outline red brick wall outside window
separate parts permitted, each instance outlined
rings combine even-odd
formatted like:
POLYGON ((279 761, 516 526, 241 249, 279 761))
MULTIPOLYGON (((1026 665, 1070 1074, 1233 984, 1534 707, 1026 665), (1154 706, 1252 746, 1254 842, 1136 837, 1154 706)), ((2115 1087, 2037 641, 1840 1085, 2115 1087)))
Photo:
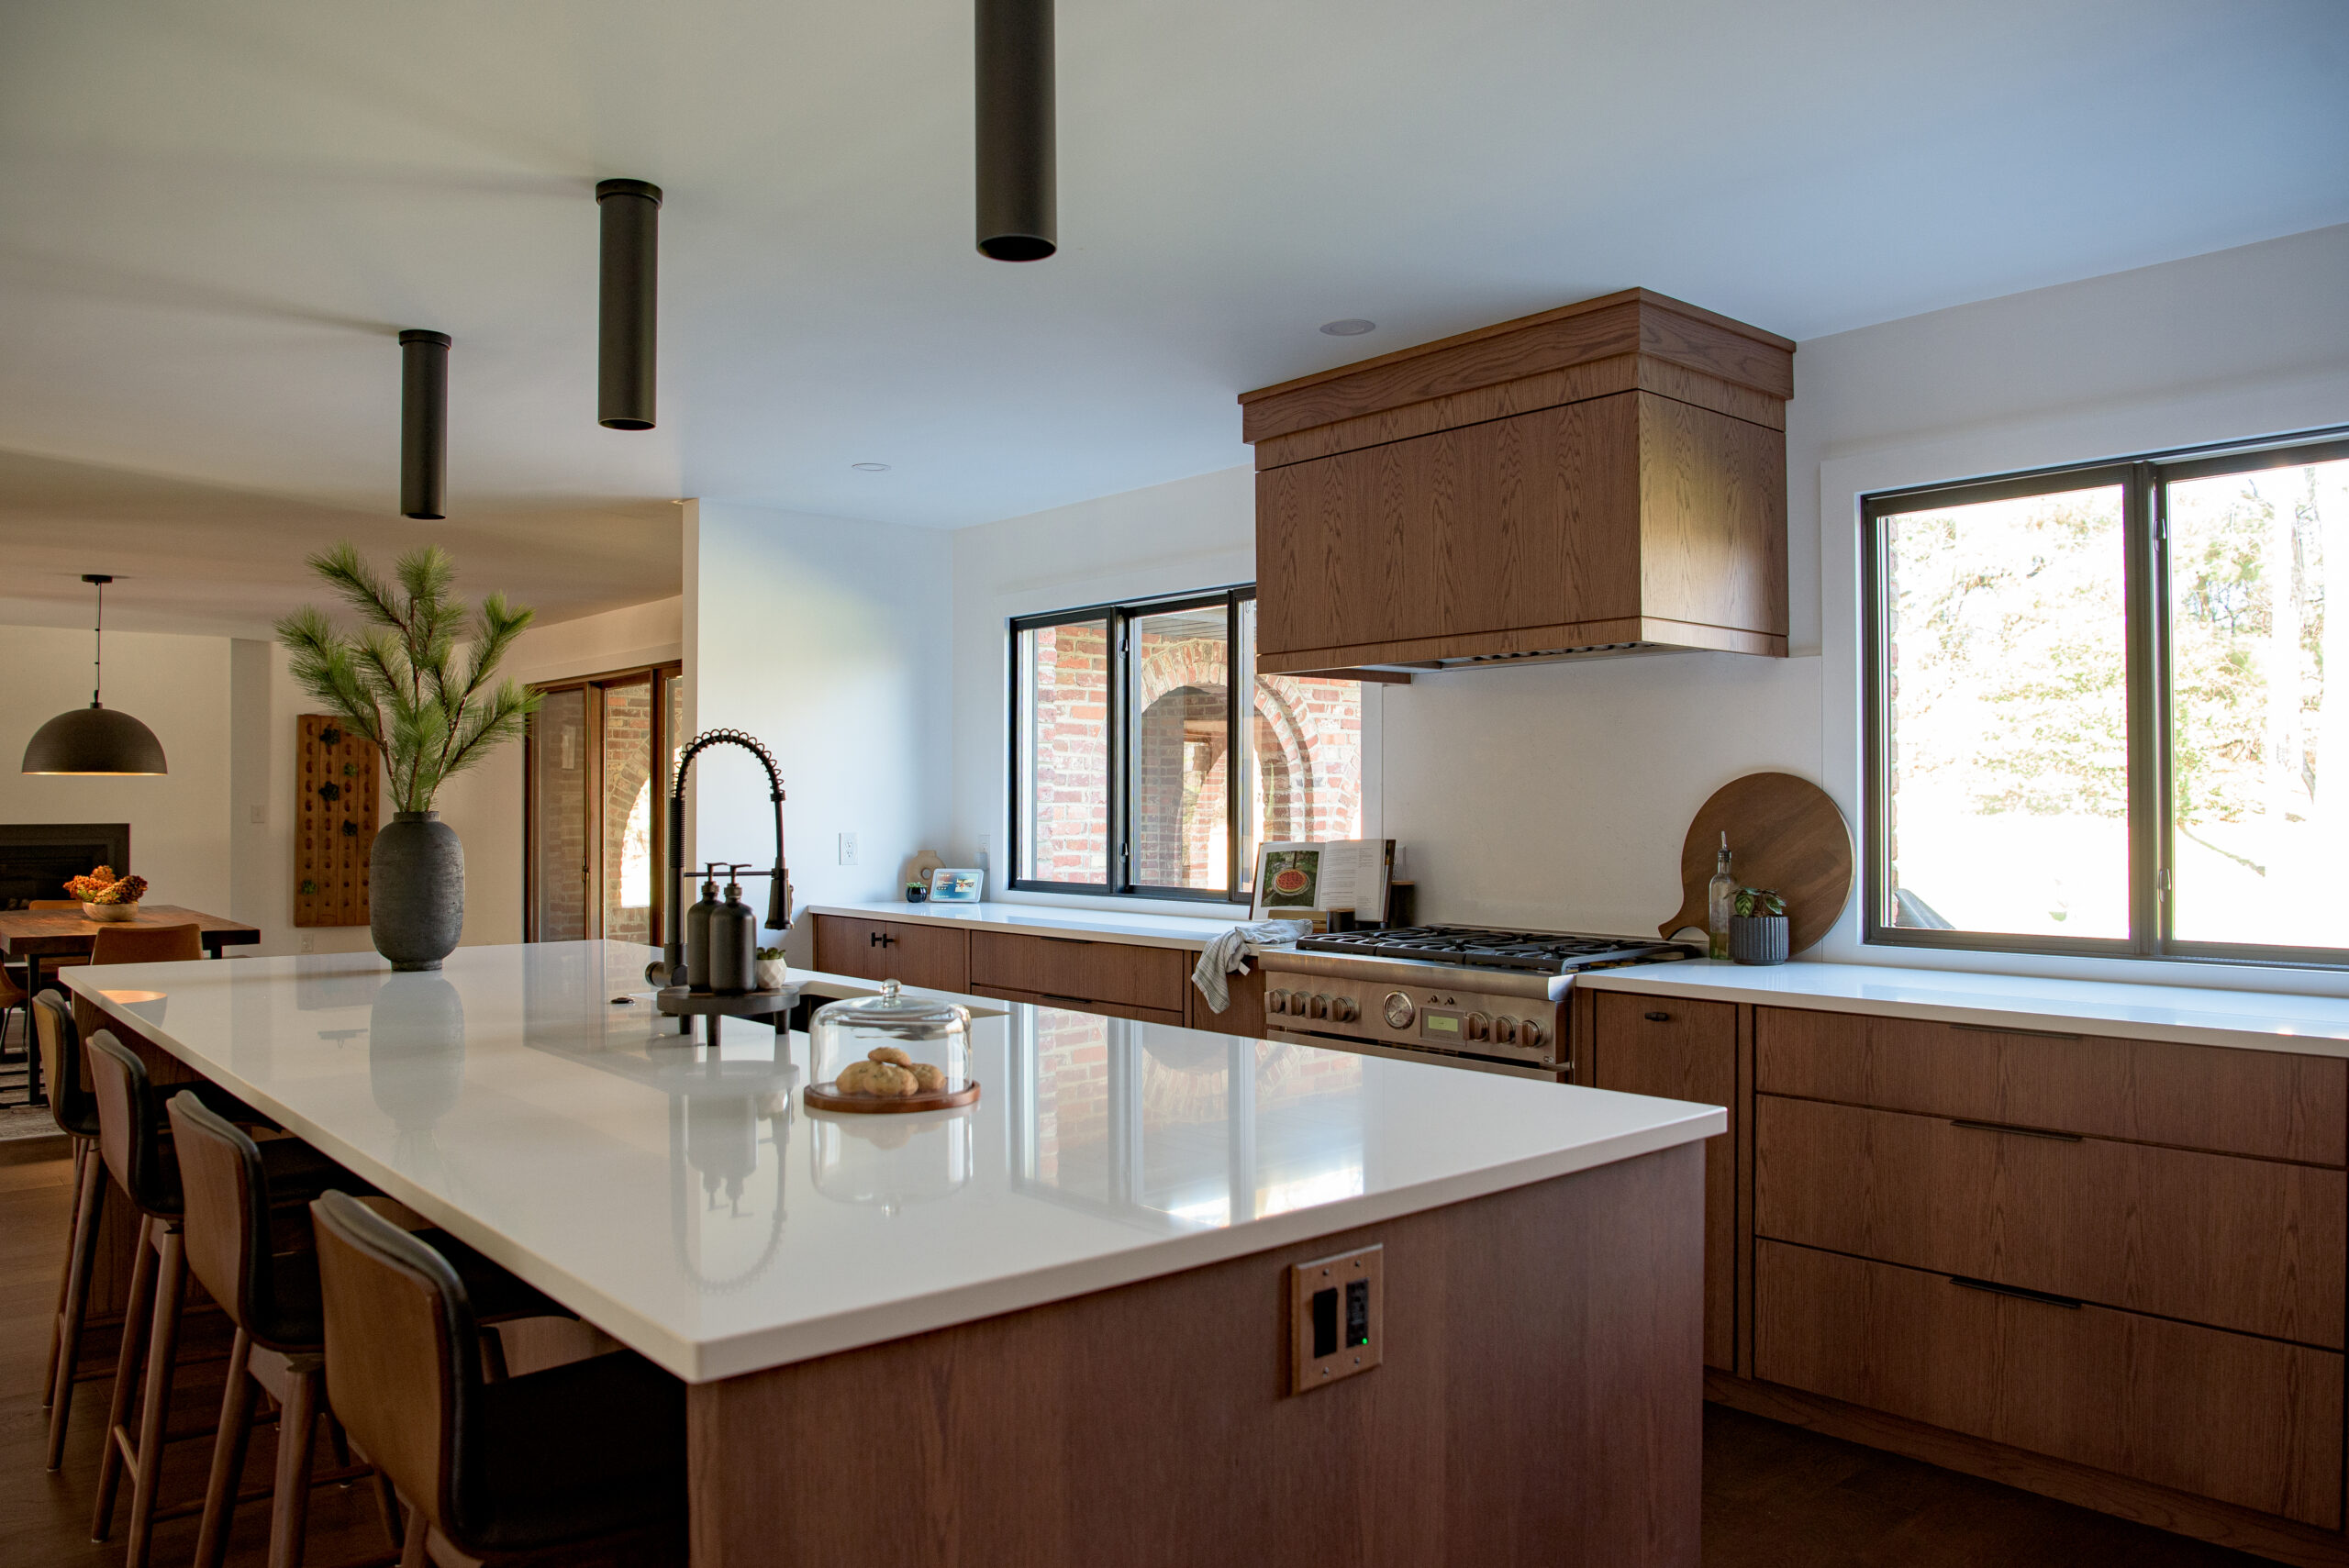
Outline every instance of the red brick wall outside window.
MULTIPOLYGON (((1016 629, 1015 767, 1016 877, 1020 882, 1245 895, 1259 839, 1347 839, 1362 834, 1362 697, 1357 682, 1299 676, 1260 676, 1252 683, 1239 877, 1230 888, 1230 606, 1221 599, 1169 609, 1106 610, 1097 618, 1016 629), (1121 886, 1113 862, 1113 687, 1124 681, 1130 882, 1121 886), (1121 625, 1127 633, 1122 659, 1112 644, 1121 625)), ((1252 629, 1252 601, 1240 602, 1243 649, 1252 629)))

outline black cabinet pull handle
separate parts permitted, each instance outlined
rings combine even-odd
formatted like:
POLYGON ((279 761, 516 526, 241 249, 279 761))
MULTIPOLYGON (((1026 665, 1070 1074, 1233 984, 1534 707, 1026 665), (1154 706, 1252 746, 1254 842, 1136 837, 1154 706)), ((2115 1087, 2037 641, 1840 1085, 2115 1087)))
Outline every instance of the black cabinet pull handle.
POLYGON ((884 947, 895 945, 897 940, 894 935, 876 931, 869 932, 869 945, 884 947))
POLYGON ((2071 1310, 2079 1310, 2085 1304, 2080 1299, 1964 1276, 1950 1276, 1950 1283, 1963 1288, 2013 1297, 2071 1310))
POLYGON ((1092 1004, 1095 999, 1060 994, 1039 993, 1045 1000, 1074 1003, 1088 1006, 1092 1004))
POLYGON ((1659 1022, 1670 1020, 1671 1015, 1664 1011, 1647 1011, 1643 1016, 1646 1020, 1659 1022))
POLYGON ((1957 1023, 1947 1026, 1957 1031, 2073 1041, 2080 1040, 2082 1037, 2079 1033, 2014 1028, 2001 1026, 1957 1023))
POLYGON ((1952 1119, 1948 1124, 1955 1128, 2076 1143, 2083 1141, 2082 1136, 2056 1131, 1977 1120, 1952 1119))

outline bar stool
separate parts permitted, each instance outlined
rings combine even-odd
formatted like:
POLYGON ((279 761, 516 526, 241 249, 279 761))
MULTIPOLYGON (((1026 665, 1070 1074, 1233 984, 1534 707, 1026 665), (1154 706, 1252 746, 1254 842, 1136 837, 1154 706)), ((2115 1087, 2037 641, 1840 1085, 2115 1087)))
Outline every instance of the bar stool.
MULTIPOLYGON (((282 1405, 268 1560, 271 1568, 297 1568, 302 1561, 309 1494, 316 1485, 350 1479, 364 1470, 311 1477, 316 1419, 323 1412, 324 1329, 318 1273, 306 1211, 278 1203, 264 1146, 205 1104, 197 1095, 183 1092, 169 1101, 168 1112, 184 1196, 184 1248, 189 1269, 223 1308, 236 1329, 195 1559, 198 1568, 217 1568, 226 1551, 254 1415, 254 1385, 264 1386, 282 1405)), ((484 1322, 564 1314, 562 1308, 441 1230, 415 1233, 454 1268, 484 1322)), ((401 1535, 397 1507, 377 1471, 387 1532, 397 1548, 401 1535)), ((339 1184, 362 1184, 344 1171, 339 1184)))
POLYGON ((311 1206, 325 1321, 326 1377, 340 1418, 356 1445, 387 1473, 408 1509, 402 1568, 476 1563, 585 1568, 592 1564, 684 1564, 686 1552, 685 1398, 683 1384, 631 1351, 618 1351, 489 1384, 482 1379, 478 1321, 463 1280, 441 1254, 343 1193, 329 1192, 311 1206))
POLYGON ((81 1040, 71 1005, 59 991, 44 991, 31 1006, 54 1124, 69 1138, 73 1159, 74 1191, 66 1262, 61 1273, 42 1400, 50 1414, 44 1465, 52 1472, 60 1468, 86 1315, 87 1297, 108 1181, 96 1148, 99 1126, 95 1099, 83 1082, 81 1040))
MULTIPOLYGON (((105 1541, 110 1533, 117 1488, 126 1462, 132 1473, 131 1514, 126 1549, 127 1568, 145 1568, 155 1521, 194 1510, 189 1505, 159 1513, 157 1497, 186 1279, 182 1188, 160 1095, 140 1058, 105 1029, 88 1038, 86 1058, 99 1117, 98 1146, 106 1169, 141 1214, 92 1526, 92 1540, 105 1541), (133 1390, 141 1383, 140 1330, 152 1324, 144 1359, 143 1398, 136 1434, 127 1423, 133 1390)), ((339 1174, 337 1168, 298 1140, 273 1140, 265 1157, 273 1193, 318 1192, 339 1174)), ((258 1124, 266 1119, 217 1087, 207 1084, 187 1087, 223 1115, 258 1124)))

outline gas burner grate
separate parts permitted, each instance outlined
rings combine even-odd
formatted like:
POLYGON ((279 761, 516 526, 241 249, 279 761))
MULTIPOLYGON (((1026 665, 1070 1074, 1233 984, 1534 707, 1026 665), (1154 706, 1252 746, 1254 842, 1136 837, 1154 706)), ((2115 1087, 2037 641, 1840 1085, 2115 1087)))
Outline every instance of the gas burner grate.
POLYGON ((1299 950, 1379 959, 1444 962, 1462 966, 1554 973, 1654 957, 1682 957, 1686 951, 1674 944, 1639 939, 1566 933, 1521 932, 1450 926, 1424 926, 1379 930, 1335 933, 1305 937, 1297 943, 1299 950))

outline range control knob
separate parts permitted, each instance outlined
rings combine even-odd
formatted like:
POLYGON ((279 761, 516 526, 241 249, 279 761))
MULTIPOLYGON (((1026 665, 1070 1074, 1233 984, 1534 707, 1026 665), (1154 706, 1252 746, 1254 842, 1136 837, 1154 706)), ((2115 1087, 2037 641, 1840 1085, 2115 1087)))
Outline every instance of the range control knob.
POLYGON ((1464 1025, 1464 1037, 1471 1041, 1486 1041, 1491 1037, 1491 1021, 1486 1016, 1477 1012, 1472 1012, 1467 1016, 1464 1025))
POLYGON ((1318 1019, 1327 1018, 1330 1015, 1330 999, 1326 995, 1317 994, 1306 1001, 1307 1017, 1318 1019))
POLYGON ((1399 991, 1387 994, 1383 1002, 1383 1018, 1388 1026, 1398 1030, 1408 1029, 1415 1019, 1416 1010, 1408 996, 1399 991))
POLYGON ((1519 1026, 1518 1037, 1520 1046, 1531 1049, 1539 1049, 1547 1042, 1547 1030, 1536 1021, 1527 1020, 1519 1026))
POLYGON ((1359 1009, 1355 999, 1351 996, 1341 995, 1332 998, 1330 1007, 1330 1018, 1337 1022, 1353 1022, 1359 1018, 1359 1009))
POLYGON ((1515 1044, 1518 1038, 1518 1022, 1513 1017, 1502 1015, 1493 1020, 1493 1040, 1499 1044, 1515 1044))
POLYGON ((1269 1014, 1279 1015, 1286 1013, 1289 995, 1286 990, 1267 990, 1265 997, 1265 1009, 1269 1014))

